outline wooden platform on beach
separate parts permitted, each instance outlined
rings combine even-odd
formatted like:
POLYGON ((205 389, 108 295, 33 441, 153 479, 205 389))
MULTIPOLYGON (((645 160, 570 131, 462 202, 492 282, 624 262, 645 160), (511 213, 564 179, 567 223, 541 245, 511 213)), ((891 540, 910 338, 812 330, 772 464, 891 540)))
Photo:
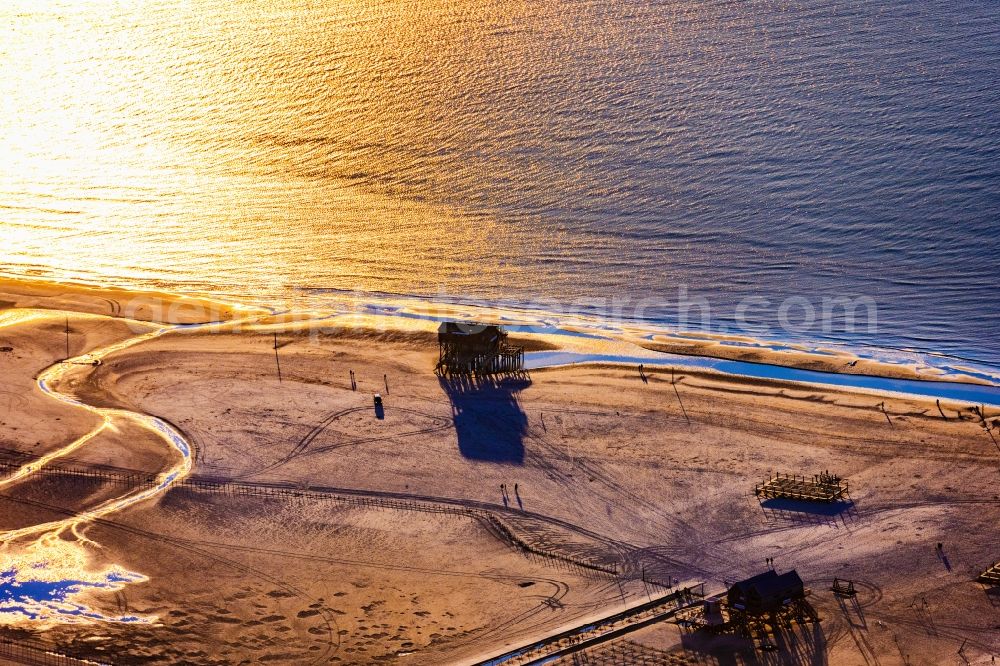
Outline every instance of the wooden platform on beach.
POLYGON ((988 585, 1000 585, 1000 560, 979 576, 979 581, 988 585))
POLYGON ((848 485, 847 481, 837 476, 825 473, 809 477, 777 473, 755 486, 755 494, 758 498, 781 499, 790 499, 804 501, 830 503, 848 498, 848 485))

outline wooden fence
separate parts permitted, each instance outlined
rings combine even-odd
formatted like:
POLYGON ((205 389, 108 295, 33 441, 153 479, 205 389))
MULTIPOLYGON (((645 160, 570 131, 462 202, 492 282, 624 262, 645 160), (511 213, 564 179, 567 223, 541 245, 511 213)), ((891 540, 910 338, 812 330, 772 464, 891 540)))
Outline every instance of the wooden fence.
MULTIPOLYGON (((549 559, 586 570, 612 576, 618 576, 617 567, 584 559, 532 544, 521 537, 495 513, 487 509, 462 505, 457 501, 453 504, 442 501, 414 499, 370 491, 298 487, 285 484, 253 483, 193 476, 173 484, 170 488, 222 494, 230 496, 257 497, 304 501, 330 501, 362 507, 465 516, 478 521, 503 540, 524 553, 549 559)), ((45 466, 32 473, 42 476, 96 481, 126 486, 136 489, 149 489, 161 482, 156 475, 119 470, 55 466, 45 466)), ((11 475, 20 465, 0 462, 0 478, 11 475)))

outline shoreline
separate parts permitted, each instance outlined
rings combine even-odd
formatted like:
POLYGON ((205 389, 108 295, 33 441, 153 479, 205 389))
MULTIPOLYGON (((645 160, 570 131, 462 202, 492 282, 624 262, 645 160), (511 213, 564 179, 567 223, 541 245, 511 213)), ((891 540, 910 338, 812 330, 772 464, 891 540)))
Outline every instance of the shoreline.
POLYGON ((265 314, 265 310, 200 295, 187 295, 163 291, 141 290, 67 282, 56 282, 39 279, 20 278, 0 273, 0 312, 6 309, 36 309, 97 315, 148 323, 179 324, 209 323, 234 319, 240 312, 265 314))
MULTIPOLYGON (((767 379, 784 372, 792 382, 817 382, 825 386, 824 377, 835 376, 834 386, 850 385, 838 377, 857 376, 860 389, 871 380, 918 382, 934 385, 966 385, 983 387, 985 395, 1000 387, 1000 382, 988 380, 988 371, 954 366, 950 372, 925 364, 894 363, 862 357, 843 349, 809 349, 800 344, 771 344, 745 336, 684 332, 669 333, 651 332, 631 325, 615 331, 603 326, 535 324, 516 321, 517 313, 487 307, 478 312, 468 306, 442 305, 436 313, 384 303, 356 303, 354 312, 318 312, 307 308, 282 310, 264 305, 221 300, 208 295, 137 290, 12 276, 0 273, 0 313, 6 308, 36 308, 64 312, 78 312, 169 324, 225 323, 256 315, 258 326, 270 326, 277 331, 304 327, 321 331, 337 331, 340 335, 368 337, 372 331, 386 338, 408 335, 432 336, 439 321, 450 314, 457 320, 496 321, 511 330, 511 338, 529 352, 548 352, 572 354, 582 359, 574 362, 606 362, 609 356, 622 357, 621 365, 645 364, 698 368, 710 365, 723 374, 767 379), (726 362, 737 364, 726 370, 726 362)), ((924 390, 914 395, 929 395, 924 390)), ((1000 405, 1000 393, 994 398, 1000 405)))

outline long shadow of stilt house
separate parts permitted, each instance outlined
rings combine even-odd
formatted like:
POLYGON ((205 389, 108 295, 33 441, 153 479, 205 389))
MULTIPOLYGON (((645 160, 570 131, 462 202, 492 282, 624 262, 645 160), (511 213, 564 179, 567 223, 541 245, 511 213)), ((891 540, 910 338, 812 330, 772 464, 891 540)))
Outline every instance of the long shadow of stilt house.
POLYGON ((443 322, 439 329, 439 361, 436 368, 441 386, 451 402, 460 453, 467 459, 521 465, 524 459, 524 438, 527 431, 527 417, 519 404, 518 394, 531 383, 523 368, 523 348, 508 345, 506 332, 499 326, 467 323, 443 322))

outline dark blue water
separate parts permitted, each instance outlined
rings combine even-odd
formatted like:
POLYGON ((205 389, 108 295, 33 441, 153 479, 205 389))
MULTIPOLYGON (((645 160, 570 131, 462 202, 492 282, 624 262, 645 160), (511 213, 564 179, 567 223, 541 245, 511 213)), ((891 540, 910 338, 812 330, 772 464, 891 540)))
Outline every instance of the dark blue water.
POLYGON ((96 621, 108 621, 132 623, 149 621, 134 615, 123 616, 106 616, 79 601, 80 595, 89 590, 118 590, 128 583, 143 580, 141 576, 119 572, 107 572, 101 579, 88 581, 59 578, 55 580, 44 580, 48 572, 45 563, 37 563, 34 570, 20 573, 14 570, 0 572, 0 617, 5 617, 9 620, 27 619, 39 621, 64 623, 96 621))

